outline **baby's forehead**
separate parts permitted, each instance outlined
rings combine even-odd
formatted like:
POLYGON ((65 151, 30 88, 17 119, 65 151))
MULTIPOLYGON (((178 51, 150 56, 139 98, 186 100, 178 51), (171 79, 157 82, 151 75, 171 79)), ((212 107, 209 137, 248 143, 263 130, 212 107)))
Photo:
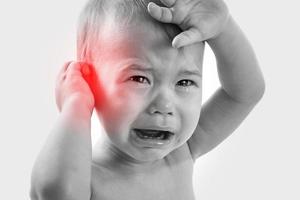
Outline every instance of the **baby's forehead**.
POLYGON ((192 45, 188 47, 180 49, 176 49, 172 47, 172 40, 179 30, 171 26, 162 26, 159 24, 152 24, 152 22, 148 22, 140 21, 140 24, 134 24, 122 29, 120 28, 115 29, 105 35, 107 36, 100 45, 106 48, 102 48, 101 55, 108 62, 120 62, 125 59, 132 59, 130 58, 139 59, 146 63, 150 63, 156 61, 160 63, 175 59, 183 65, 190 62, 202 62, 203 49, 203 45, 192 45))
MULTIPOLYGON (((169 23, 163 23, 158 21, 151 17, 147 10, 147 4, 150 2, 154 2, 159 5, 164 6, 159 0, 117 0, 118 3, 115 4, 114 9, 113 20, 115 24, 116 24, 122 29, 135 31, 135 29, 141 30, 143 29, 147 31, 154 30, 159 34, 163 34, 171 41, 177 34, 181 32, 181 29, 177 25, 169 23)), ((134 31, 130 34, 134 35, 134 31)))
MULTIPOLYGON (((181 32, 181 29, 177 26, 173 24, 161 23, 157 21, 147 14, 144 14, 140 16, 135 16, 127 23, 123 23, 121 19, 115 18, 111 19, 107 26, 101 26, 101 39, 98 46, 102 46, 101 57, 110 58, 109 60, 116 61, 122 58, 134 57, 146 60, 153 58, 157 60, 162 59, 168 59, 168 55, 171 51, 175 51, 172 46, 172 39, 181 32)), ((177 58, 180 60, 195 60, 193 52, 198 51, 196 57, 201 57, 201 49, 193 47, 190 47, 180 51, 184 55, 177 58), (187 57, 185 52, 192 52, 187 57)))

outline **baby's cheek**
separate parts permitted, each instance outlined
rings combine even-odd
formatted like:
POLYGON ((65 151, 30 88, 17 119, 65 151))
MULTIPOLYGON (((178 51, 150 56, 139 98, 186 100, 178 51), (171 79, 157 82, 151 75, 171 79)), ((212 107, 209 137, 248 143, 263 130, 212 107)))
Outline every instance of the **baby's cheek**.
POLYGON ((135 121, 135 117, 142 111, 145 100, 143 96, 141 95, 139 95, 131 90, 125 89, 123 88, 122 90, 118 92, 118 96, 117 99, 118 103, 118 107, 117 109, 121 111, 120 114, 124 121, 128 121, 130 124, 134 119, 135 121))
POLYGON ((135 95, 123 89, 124 90, 117 90, 112 94, 108 96, 108 100, 105 105, 100 112, 102 117, 101 117, 105 123, 105 125, 110 133, 113 134, 117 134, 122 131, 126 130, 131 126, 129 125, 133 122, 140 112, 142 108, 143 100, 135 95))
POLYGON ((185 116, 185 120, 184 120, 186 124, 186 129, 190 131, 188 132, 193 132, 197 125, 200 117, 201 107, 201 105, 196 106, 190 107, 190 108, 185 110, 186 112, 185 116))

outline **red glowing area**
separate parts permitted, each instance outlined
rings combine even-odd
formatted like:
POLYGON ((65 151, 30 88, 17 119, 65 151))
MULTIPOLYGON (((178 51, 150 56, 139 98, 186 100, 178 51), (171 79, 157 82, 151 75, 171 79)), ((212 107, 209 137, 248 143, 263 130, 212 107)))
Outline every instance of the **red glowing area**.
POLYGON ((99 117, 107 132, 113 134, 121 131, 117 131, 117 127, 125 127, 129 124, 132 123, 145 107, 147 102, 147 98, 144 94, 145 90, 137 89, 137 83, 133 81, 129 81, 129 78, 134 75, 140 75, 142 74, 135 71, 124 70, 134 65, 139 65, 139 63, 147 60, 146 56, 148 51, 153 48, 153 41, 156 41, 155 45, 162 46, 161 41, 158 45, 155 33, 149 34, 145 29, 141 29, 141 26, 133 25, 125 28, 121 28, 117 26, 111 27, 106 27, 102 26, 97 38, 89 38, 88 43, 87 57, 90 64, 82 68, 82 72, 90 86, 95 98, 95 108, 99 117))
POLYGON ((88 84, 93 94, 95 102, 95 107, 102 107, 103 103, 107 101, 105 97, 106 96, 104 90, 101 83, 100 82, 94 67, 93 65, 86 63, 81 63, 81 72, 83 77, 88 84))

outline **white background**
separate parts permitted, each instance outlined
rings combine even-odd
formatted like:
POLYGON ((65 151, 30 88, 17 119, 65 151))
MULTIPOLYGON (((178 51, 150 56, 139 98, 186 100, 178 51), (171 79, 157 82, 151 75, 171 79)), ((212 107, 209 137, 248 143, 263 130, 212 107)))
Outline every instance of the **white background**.
MULTIPOLYGON (((300 63, 299 46, 300 48, 299 6, 296 0, 272 1, 250 0, 246 1, 234 0, 227 0, 231 13, 247 35, 255 50, 265 77, 267 89, 263 99, 235 133, 214 150, 197 161, 195 168, 195 191, 197 199, 210 200, 228 199, 233 200, 280 200, 284 199, 293 200, 300 199, 299 187, 300 183, 300 162, 299 158, 300 148, 299 108, 300 98, 299 89, 300 63)), ((54 83, 57 72, 64 62, 75 58, 75 46, 76 20, 85 0, 69 1, 54 0, 48 1, 28 0, 26 1, 1 1, 0 8, 0 117, 0 199, 29 199, 30 175, 33 164, 58 114, 55 104, 54 95, 54 83)), ((215 63, 212 53, 207 49, 205 57, 204 78, 204 100, 218 87, 215 63)), ((93 138, 99 127, 94 122, 93 127, 93 138)))

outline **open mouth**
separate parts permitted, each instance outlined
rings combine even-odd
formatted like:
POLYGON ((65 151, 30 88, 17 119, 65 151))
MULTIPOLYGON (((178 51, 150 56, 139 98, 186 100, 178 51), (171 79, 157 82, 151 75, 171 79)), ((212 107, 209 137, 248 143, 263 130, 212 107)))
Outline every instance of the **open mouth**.
POLYGON ((174 133, 169 131, 157 130, 141 129, 134 129, 135 132, 138 137, 145 140, 168 140, 170 137, 174 135, 174 133))

